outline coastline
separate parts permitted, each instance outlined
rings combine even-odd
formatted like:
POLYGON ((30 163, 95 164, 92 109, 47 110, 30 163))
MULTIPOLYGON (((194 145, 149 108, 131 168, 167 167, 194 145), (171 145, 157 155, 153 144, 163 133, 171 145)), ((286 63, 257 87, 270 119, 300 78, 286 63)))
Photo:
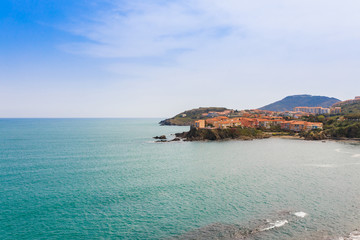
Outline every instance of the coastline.
POLYGON ((199 133, 199 131, 195 129, 187 132, 175 133, 175 138, 170 140, 166 139, 160 139, 158 136, 153 138, 158 140, 154 142, 171 142, 184 141, 191 142, 202 141, 206 142, 219 141, 245 141, 267 139, 271 139, 269 138, 278 139, 300 140, 313 141, 320 141, 324 142, 328 141, 337 142, 360 144, 360 138, 334 138, 312 139, 308 139, 298 134, 293 135, 287 134, 287 132, 282 133, 274 132, 264 132, 260 134, 250 135, 244 135, 230 136, 221 134, 223 129, 217 129, 215 135, 212 129, 206 129, 207 132, 203 132, 199 133))
POLYGON ((290 139, 303 140, 307 140, 304 138, 299 136, 283 135, 270 135, 269 139, 270 138, 285 139, 290 139))

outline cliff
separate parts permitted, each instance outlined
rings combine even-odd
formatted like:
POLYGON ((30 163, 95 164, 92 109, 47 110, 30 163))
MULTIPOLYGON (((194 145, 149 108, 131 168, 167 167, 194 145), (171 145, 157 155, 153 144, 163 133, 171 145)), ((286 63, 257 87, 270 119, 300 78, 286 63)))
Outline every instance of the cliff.
POLYGON ((176 134, 176 136, 184 139, 187 141, 201 141, 208 140, 212 141, 219 140, 228 140, 232 139, 247 140, 267 138, 270 137, 262 132, 262 131, 250 128, 245 128, 237 127, 239 128, 216 129, 201 129, 191 128, 189 132, 185 132, 176 134))

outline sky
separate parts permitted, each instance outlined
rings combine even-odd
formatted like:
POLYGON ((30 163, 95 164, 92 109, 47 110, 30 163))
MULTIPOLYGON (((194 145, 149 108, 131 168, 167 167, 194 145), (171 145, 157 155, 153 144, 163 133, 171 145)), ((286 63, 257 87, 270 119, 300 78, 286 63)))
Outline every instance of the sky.
POLYGON ((237 109, 251 109, 261 107, 290 95, 307 94, 335 97, 342 100, 349 99, 360 94, 360 0, 332 0, 191 0, 76 0, 0 0, 0 117, 170 117, 185 110, 199 107, 216 106, 237 109))

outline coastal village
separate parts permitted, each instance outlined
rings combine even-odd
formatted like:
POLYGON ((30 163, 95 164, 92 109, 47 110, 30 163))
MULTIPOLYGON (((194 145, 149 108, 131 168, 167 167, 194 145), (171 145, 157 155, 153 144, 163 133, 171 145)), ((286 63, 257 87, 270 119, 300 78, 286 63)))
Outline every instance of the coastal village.
POLYGON ((199 120, 194 122, 194 127, 199 129, 203 128, 214 129, 224 129, 234 127, 245 127, 250 128, 269 129, 278 127, 282 130, 298 132, 304 131, 308 131, 318 129, 323 129, 323 123, 301 121, 293 120, 286 120, 282 117, 274 116, 269 112, 265 113, 259 109, 258 113, 255 109, 256 114, 244 117, 231 118, 224 116, 220 116, 203 120, 199 120))
MULTIPOLYGON (((295 107, 293 111, 277 112, 256 109, 254 110, 233 111, 229 110, 221 112, 208 112, 201 115, 206 119, 201 119, 194 122, 192 126, 198 129, 223 129, 237 127, 253 128, 258 129, 263 129, 267 130, 272 129, 280 129, 286 131, 298 132, 315 130, 318 129, 323 129, 323 123, 315 122, 301 121, 300 119, 305 116, 325 114, 323 115, 334 114, 341 114, 341 103, 328 108, 318 107, 295 107)), ((350 101, 360 101, 360 97, 357 97, 353 100, 347 100, 350 101)))
MULTIPOLYGON (((237 110, 229 109, 222 107, 208 107, 189 110, 181 113, 170 119, 166 119, 160 122, 161 125, 191 126, 190 131, 175 134, 176 138, 170 141, 179 141, 182 139, 188 141, 238 139, 248 140, 253 139, 259 139, 271 137, 294 137, 309 140, 340 139, 360 139, 360 103, 360 96, 350 100, 342 101, 336 99, 331 103, 323 104, 323 108, 316 104, 312 104, 317 107, 308 107, 310 104, 300 98, 309 98, 307 95, 285 97, 293 103, 295 97, 299 98, 298 103, 286 108, 282 105, 276 102, 276 106, 278 110, 267 109, 237 110)), ((166 141, 166 135, 153 137, 161 142, 166 141)))

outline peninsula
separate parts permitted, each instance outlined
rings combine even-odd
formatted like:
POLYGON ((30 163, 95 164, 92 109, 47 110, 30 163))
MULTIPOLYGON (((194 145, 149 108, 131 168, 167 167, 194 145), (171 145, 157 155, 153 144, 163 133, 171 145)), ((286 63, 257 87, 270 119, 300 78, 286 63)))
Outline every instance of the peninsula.
POLYGON ((295 137, 310 140, 339 139, 360 139, 360 97, 355 97, 355 99, 343 101, 336 101, 331 107, 309 107, 301 105, 294 107, 292 111, 272 111, 257 109, 240 111, 224 108, 202 108, 190 110, 179 114, 172 118, 160 122, 161 125, 187 125, 191 126, 190 131, 176 134, 176 139, 182 139, 186 141, 218 140, 235 139, 247 140, 274 137, 295 137))

